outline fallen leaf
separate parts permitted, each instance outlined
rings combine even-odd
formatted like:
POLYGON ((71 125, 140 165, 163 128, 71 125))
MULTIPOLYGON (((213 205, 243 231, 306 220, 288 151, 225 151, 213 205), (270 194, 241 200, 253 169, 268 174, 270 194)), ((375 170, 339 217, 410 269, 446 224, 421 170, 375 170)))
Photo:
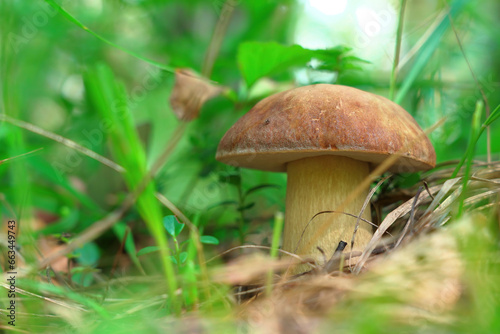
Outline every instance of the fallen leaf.
POLYGON ((195 72, 190 69, 177 69, 175 73, 175 84, 170 99, 170 103, 174 113, 179 120, 190 121, 197 118, 199 115, 200 110, 206 101, 220 94, 222 90, 222 88, 211 83, 206 79, 199 77, 195 72))

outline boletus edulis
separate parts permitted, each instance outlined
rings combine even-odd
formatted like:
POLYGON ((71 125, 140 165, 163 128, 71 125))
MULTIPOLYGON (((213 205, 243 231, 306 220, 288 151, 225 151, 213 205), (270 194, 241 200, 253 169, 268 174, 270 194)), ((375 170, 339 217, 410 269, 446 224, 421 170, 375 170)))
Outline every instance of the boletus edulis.
MULTIPOLYGON (((230 165, 269 171, 287 173, 286 209, 283 242, 284 250, 321 261, 323 257, 318 247, 324 251, 327 257, 331 256, 341 240, 350 243, 357 219, 341 213, 319 215, 306 227, 311 218, 321 211, 336 210, 353 190, 369 175, 371 168, 379 164, 391 155, 398 154, 398 160, 389 168, 394 172, 411 172, 433 168, 436 160, 434 148, 423 131, 409 113, 399 106, 386 98, 351 87, 327 84, 317 84, 296 88, 269 96, 258 103, 229 129, 220 142, 216 158, 220 161, 230 165), (325 224, 329 227, 318 236, 317 227, 325 224)), ((362 220, 357 231, 353 250, 362 250, 372 237, 373 227, 362 220)), ((343 212, 358 216, 369 191, 369 187, 343 207, 343 212)), ((369 205, 360 218, 371 221, 369 205)))

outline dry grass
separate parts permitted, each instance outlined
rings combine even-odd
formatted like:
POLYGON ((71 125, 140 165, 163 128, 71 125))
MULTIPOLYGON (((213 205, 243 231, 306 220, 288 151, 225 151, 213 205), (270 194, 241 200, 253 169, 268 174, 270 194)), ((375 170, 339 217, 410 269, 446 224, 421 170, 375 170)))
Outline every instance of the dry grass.
MULTIPOLYGON (((252 333, 304 333, 322 329, 325 324, 353 306, 375 301, 379 302, 378 314, 394 324, 413 324, 426 323, 450 325, 457 321, 457 307, 470 297, 466 282, 468 266, 463 255, 464 247, 479 234, 489 234, 488 225, 490 215, 498 218, 498 209, 500 186, 500 162, 489 163, 475 162, 465 195, 462 195, 462 176, 451 178, 455 164, 446 164, 427 175, 422 182, 409 189, 396 189, 380 194, 374 202, 378 212, 384 216, 372 240, 355 264, 349 265, 350 254, 338 254, 325 264, 316 264, 308 273, 291 277, 287 276, 284 269, 290 264, 290 260, 272 261, 263 256, 253 256, 247 259, 240 259, 220 269, 214 277, 217 281, 238 285, 234 300, 240 302, 238 316, 248 322, 252 333), (282 271, 275 277, 272 295, 265 295, 263 283, 267 272, 272 269, 282 271), (465 214, 458 218, 455 212, 460 200, 464 200, 465 214)), ((352 320, 362 318, 365 314, 353 312, 347 318, 352 320)))

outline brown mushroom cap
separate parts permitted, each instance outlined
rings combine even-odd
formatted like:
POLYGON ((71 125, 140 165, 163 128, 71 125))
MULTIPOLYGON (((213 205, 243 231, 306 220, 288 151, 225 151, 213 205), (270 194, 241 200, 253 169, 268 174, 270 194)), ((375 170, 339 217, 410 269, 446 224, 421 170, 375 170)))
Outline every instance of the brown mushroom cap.
POLYGON ((425 134, 410 114, 398 105, 383 97, 354 88, 340 85, 318 84, 293 89, 267 97, 258 103, 225 133, 218 147, 216 159, 227 164, 269 171, 286 171, 286 163, 303 158, 324 155, 339 155, 376 164, 380 163, 392 154, 401 154, 398 160, 390 170, 397 172, 410 172, 429 169, 435 166, 436 158, 434 148, 425 134))

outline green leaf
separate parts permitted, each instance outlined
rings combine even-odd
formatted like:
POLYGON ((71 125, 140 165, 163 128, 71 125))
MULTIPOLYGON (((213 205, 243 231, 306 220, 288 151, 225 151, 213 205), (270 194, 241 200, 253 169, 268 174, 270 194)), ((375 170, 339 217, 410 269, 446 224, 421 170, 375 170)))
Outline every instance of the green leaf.
POLYGON ((249 209, 255 206, 256 203, 254 202, 248 204, 237 208, 238 211, 244 211, 249 209))
POLYGON ((137 252, 137 256, 141 256, 143 255, 152 253, 160 251, 160 248, 157 246, 150 246, 143 248, 137 252))
POLYGON ((221 206, 232 205, 236 205, 240 204, 236 201, 232 200, 227 200, 215 204, 208 207, 207 210, 208 210, 221 206))
POLYGON ((72 231, 74 227, 78 224, 80 217, 80 210, 73 210, 67 214, 62 216, 60 220, 51 224, 39 231, 42 235, 47 235, 72 231))
POLYGON ((89 287, 92 283, 94 281, 94 277, 92 273, 90 272, 85 272, 81 271, 83 272, 77 272, 73 274, 72 273, 71 280, 74 282, 84 287, 89 287))
POLYGON ((98 261, 100 257, 100 251, 98 246, 93 242, 90 242, 85 244, 80 248, 76 250, 75 249, 75 254, 77 254, 78 255, 77 260, 78 263, 84 266, 91 266, 97 264, 98 261))
POLYGON ((301 65, 304 66, 311 58, 310 50, 304 48, 298 45, 287 46, 281 45, 275 42, 246 42, 239 45, 238 54, 238 63, 243 76, 248 86, 252 86, 256 81, 262 77, 277 73, 292 67, 301 65))
POLYGON ((217 245, 219 244, 219 240, 216 238, 212 236, 205 235, 200 237, 200 242, 204 244, 210 244, 217 245))
POLYGON ((170 215, 163 218, 163 224, 165 228, 170 235, 174 237, 176 237, 180 234, 183 229, 185 225, 179 222, 175 216, 174 215, 170 215))
POLYGON ((185 260, 186 262, 188 256, 187 252, 183 252, 181 253, 180 253, 179 257, 181 264, 185 263, 185 260))
POLYGON ((354 56, 347 56, 346 54, 351 51, 351 48, 341 46, 333 48, 324 50, 310 50, 314 52, 313 57, 318 60, 322 62, 320 65, 314 67, 314 69, 319 70, 335 71, 356 70, 360 70, 363 68, 357 64, 362 63, 370 63, 370 62, 354 56))
POLYGON ((484 108, 484 104, 482 100, 478 100, 476 104, 476 108, 473 115, 469 140, 469 142, 465 157, 466 157, 466 164, 464 172, 463 179, 462 191, 460 195, 459 207, 457 215, 461 217, 464 211, 464 203, 467 196, 466 191, 470 177, 472 164, 477 143, 481 135, 481 126, 480 122, 481 118, 484 108))
POLYGON ((333 48, 316 50, 306 49, 298 45, 285 46, 274 42, 246 42, 239 45, 238 54, 238 63, 242 74, 248 86, 252 86, 257 80, 263 77, 280 73, 294 67, 305 67, 313 58, 318 60, 322 63, 320 68, 325 70, 340 71, 344 69, 351 69, 360 68, 354 63, 367 62, 359 58, 345 55, 352 49, 342 46, 338 46, 333 48))

